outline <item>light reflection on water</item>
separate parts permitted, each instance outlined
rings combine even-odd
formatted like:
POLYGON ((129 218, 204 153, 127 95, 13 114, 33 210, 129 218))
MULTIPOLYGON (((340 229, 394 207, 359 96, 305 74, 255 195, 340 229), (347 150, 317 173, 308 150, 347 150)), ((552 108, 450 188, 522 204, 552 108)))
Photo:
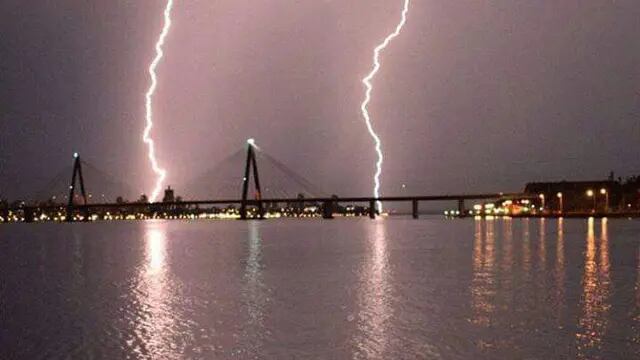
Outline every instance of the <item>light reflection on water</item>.
POLYGON ((538 242, 538 258, 540 262, 540 267, 545 271, 546 265, 546 225, 547 219, 542 218, 539 219, 538 242))
MULTIPOLYGON (((512 271, 514 259, 513 258, 513 220, 509 218, 503 220, 502 223, 503 235, 502 233, 503 243, 502 248, 503 252, 502 261, 501 271, 508 273, 512 271)), ((512 282, 513 282, 511 277, 504 278, 505 286, 509 287, 512 286, 512 282)))
POLYGON ((487 327, 491 324, 492 314, 495 310, 494 298, 496 282, 495 271, 495 243, 494 220, 483 221, 476 219, 475 228, 473 258, 473 277, 471 285, 471 305, 473 313, 472 322, 483 327, 487 327))
POLYGON ((66 227, 0 227, 0 303, 3 325, 0 329, 0 358, 446 358, 621 358, 640 355, 640 223, 631 221, 558 219, 410 220, 389 218, 372 221, 246 222, 204 223, 148 222, 125 225, 95 224, 66 227))
POLYGON ((527 218, 522 220, 523 233, 522 236, 522 266, 524 274, 528 279, 532 276, 531 269, 531 246, 530 219, 527 218))
POLYGON ((393 290, 392 285, 389 281, 390 274, 388 246, 387 242, 389 238, 386 229, 386 221, 378 219, 369 228, 369 239, 365 249, 365 259, 361 273, 362 290, 358 296, 360 309, 358 323, 359 331, 355 341, 357 350, 354 356, 358 358, 376 358, 384 356, 389 340, 388 332, 391 326, 390 321, 392 316, 393 296, 393 290))
MULTIPOLYGON (((632 326, 632 332, 629 337, 631 342, 638 344, 640 344, 640 246, 638 246, 635 252, 636 254, 636 269, 634 290, 635 296, 634 308, 631 314, 633 321, 632 326)), ((636 356, 640 355, 640 351, 636 351, 635 354, 636 356)))
POLYGON ((247 239, 248 247, 248 252, 244 275, 244 290, 242 291, 243 301, 247 311, 247 315, 248 320, 243 328, 243 339, 248 339, 245 344, 243 350, 247 353, 258 357, 261 352, 264 340, 266 336, 264 320, 268 297, 263 279, 262 248, 262 240, 260 234, 261 221, 250 221, 248 224, 248 235, 247 239))
POLYGON ((167 223, 160 221, 144 222, 145 260, 138 268, 137 282, 132 290, 135 295, 136 303, 139 307, 131 319, 134 328, 133 337, 128 342, 136 356, 171 359, 180 357, 178 345, 175 341, 175 326, 179 319, 179 313, 174 312, 172 302, 175 295, 167 262, 167 223))
POLYGON ((610 277, 608 226, 607 218, 601 221, 601 234, 598 240, 595 234, 595 219, 589 218, 586 242, 584 273, 582 282, 583 288, 583 294, 581 298, 582 313, 579 322, 579 327, 576 337, 577 341, 578 357, 583 358, 593 358, 591 352, 600 348, 608 327, 608 314, 610 307, 609 299, 611 282, 610 277))
POLYGON ((559 327, 563 325, 561 319, 564 314, 565 302, 565 265, 564 232, 564 219, 560 217, 557 221, 556 250, 556 254, 555 269, 554 273, 555 277, 555 293, 556 297, 555 301, 556 317, 556 323, 559 327))

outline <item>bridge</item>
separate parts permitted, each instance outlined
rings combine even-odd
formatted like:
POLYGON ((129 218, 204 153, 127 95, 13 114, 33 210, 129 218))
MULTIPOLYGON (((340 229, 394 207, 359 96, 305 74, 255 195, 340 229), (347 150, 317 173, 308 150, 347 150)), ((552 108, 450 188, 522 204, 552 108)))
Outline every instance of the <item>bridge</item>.
MULTIPOLYGON (((260 159, 269 162, 282 173, 295 182, 310 197, 298 196, 283 196, 263 197, 258 168, 258 149, 249 142, 246 152, 243 177, 235 185, 241 185, 241 198, 222 198, 210 200, 174 200, 152 203, 142 201, 130 203, 122 202, 91 202, 91 195, 87 194, 83 172, 83 166, 88 167, 87 163, 83 162, 78 154, 74 154, 74 161, 66 204, 51 202, 34 205, 0 206, 0 216, 5 223, 12 219, 29 223, 41 220, 53 220, 70 222, 103 219, 141 219, 154 218, 179 219, 187 217, 194 218, 213 213, 207 207, 215 209, 219 206, 236 207, 228 212, 232 217, 244 220, 268 218, 271 210, 282 204, 300 209, 309 204, 325 219, 333 219, 340 204, 362 204, 360 215, 366 215, 373 219, 379 215, 378 204, 385 203, 402 203, 411 204, 411 213, 413 218, 420 218, 420 203, 449 201, 456 203, 460 215, 466 215, 468 211, 465 207, 465 202, 473 200, 488 201, 501 199, 532 198, 531 194, 513 193, 450 194, 440 195, 367 197, 342 197, 319 195, 323 192, 311 183, 268 155, 261 152, 260 159), (254 195, 249 197, 250 184, 253 178, 254 195), (113 217, 111 213, 120 214, 113 217), (79 187, 79 194, 75 193, 79 187)), ((242 150, 227 159, 235 159, 244 154, 242 150)))

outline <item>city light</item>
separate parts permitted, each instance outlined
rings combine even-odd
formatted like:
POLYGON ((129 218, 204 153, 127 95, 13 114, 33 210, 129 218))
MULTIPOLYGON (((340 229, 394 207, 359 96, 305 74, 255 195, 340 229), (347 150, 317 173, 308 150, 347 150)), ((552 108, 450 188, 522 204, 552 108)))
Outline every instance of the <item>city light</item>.
MULTIPOLYGON (((95 207, 90 210, 86 209, 69 210, 65 205, 57 205, 53 207, 43 208, 36 207, 8 210, 4 213, 0 212, 0 222, 65 222, 69 220, 76 222, 115 221, 173 220, 219 220, 240 219, 240 209, 230 204, 225 208, 212 207, 204 208, 190 204, 173 203, 168 205, 161 202, 152 204, 146 203, 125 203, 118 207, 95 207)), ((247 208, 247 219, 254 219, 262 218, 266 219, 291 218, 323 218, 323 208, 321 203, 297 206, 293 205, 267 207, 261 216, 259 207, 253 206, 247 208)), ((333 215, 341 217, 366 217, 369 213, 368 208, 362 206, 347 205, 336 208, 333 215)), ((459 210, 450 215, 460 215, 459 210)))
POLYGON ((592 210, 591 210, 594 214, 596 210, 596 199, 594 195, 595 195, 594 191, 591 189, 590 189, 586 191, 586 195, 590 198, 593 198, 593 203, 592 210))
MULTIPOLYGON (((381 44, 374 49, 373 64, 373 69, 362 81, 366 88, 365 98, 361 105, 361 111, 369 133, 375 143, 375 151, 377 155, 376 168, 374 176, 374 189, 373 194, 375 198, 380 198, 380 178, 382 171, 382 167, 384 159, 382 149, 381 139, 375 131, 372 124, 368 110, 368 106, 371 101, 373 89, 372 80, 378 72, 381 66, 380 57, 381 52, 390 44, 392 40, 398 36, 403 28, 407 20, 407 15, 409 10, 410 0, 405 0, 400 23, 396 26, 395 31, 388 35, 381 44)), ((378 212, 382 212, 382 204, 379 200, 376 205, 378 212)))
POLYGON ((160 35, 155 45, 156 55, 150 65, 148 70, 151 80, 151 84, 145 96, 146 124, 143 135, 143 141, 148 147, 148 157, 153 171, 157 176, 154 189, 149 200, 154 203, 163 188, 163 183, 166 177, 166 170, 159 165, 155 153, 155 143, 150 134, 153 126, 153 121, 152 102, 157 86, 157 79, 156 68, 164 56, 163 47, 165 39, 169 32, 171 25, 171 11, 173 7, 173 0, 167 0, 166 6, 164 12, 164 25, 160 35))
POLYGON ((544 211, 546 203, 545 205, 545 195, 541 193, 540 195, 539 193, 539 197, 541 201, 541 206, 540 211, 544 211))
POLYGON ((558 197, 559 205, 559 212, 560 214, 564 213, 564 200, 563 196, 564 196, 562 192, 558 192, 556 195, 557 199, 558 197))
POLYGON ((606 188, 601 188, 599 193, 605 196, 605 206, 604 211, 607 212, 609 211, 609 194, 606 188))

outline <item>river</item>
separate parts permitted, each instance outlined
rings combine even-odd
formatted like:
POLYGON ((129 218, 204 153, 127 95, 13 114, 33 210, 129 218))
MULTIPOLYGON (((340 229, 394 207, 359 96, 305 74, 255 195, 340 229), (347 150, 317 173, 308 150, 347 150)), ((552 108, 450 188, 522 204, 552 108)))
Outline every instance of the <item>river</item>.
POLYGON ((395 217, 370 219, 164 222, 109 222, 81 224, 12 224, 0 226, 0 359, 102 358, 107 359, 142 358, 165 359, 197 358, 278 359, 471 359, 627 358, 640 357, 640 222, 636 220, 525 219, 447 220, 437 217, 416 220, 395 217))

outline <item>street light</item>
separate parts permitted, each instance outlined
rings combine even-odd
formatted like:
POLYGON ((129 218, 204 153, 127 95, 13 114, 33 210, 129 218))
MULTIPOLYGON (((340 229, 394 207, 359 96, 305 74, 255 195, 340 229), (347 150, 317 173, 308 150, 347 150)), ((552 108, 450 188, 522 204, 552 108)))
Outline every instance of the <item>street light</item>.
POLYGON ((603 188, 601 189, 600 190, 600 194, 605 195, 605 207, 604 211, 607 212, 608 212, 609 206, 609 194, 607 190, 608 189, 603 188))
POLYGON ((559 211, 561 215, 564 211, 563 200, 563 194, 562 192, 558 192, 556 195, 559 201, 559 211))
POLYGON ((593 198, 593 205, 592 212, 595 213, 596 205, 596 198, 593 190, 591 189, 590 189, 586 191, 587 198, 588 197, 593 198))
POLYGON ((543 212, 545 208, 545 195, 541 193, 540 195, 539 193, 539 197, 541 200, 541 206, 543 212))

